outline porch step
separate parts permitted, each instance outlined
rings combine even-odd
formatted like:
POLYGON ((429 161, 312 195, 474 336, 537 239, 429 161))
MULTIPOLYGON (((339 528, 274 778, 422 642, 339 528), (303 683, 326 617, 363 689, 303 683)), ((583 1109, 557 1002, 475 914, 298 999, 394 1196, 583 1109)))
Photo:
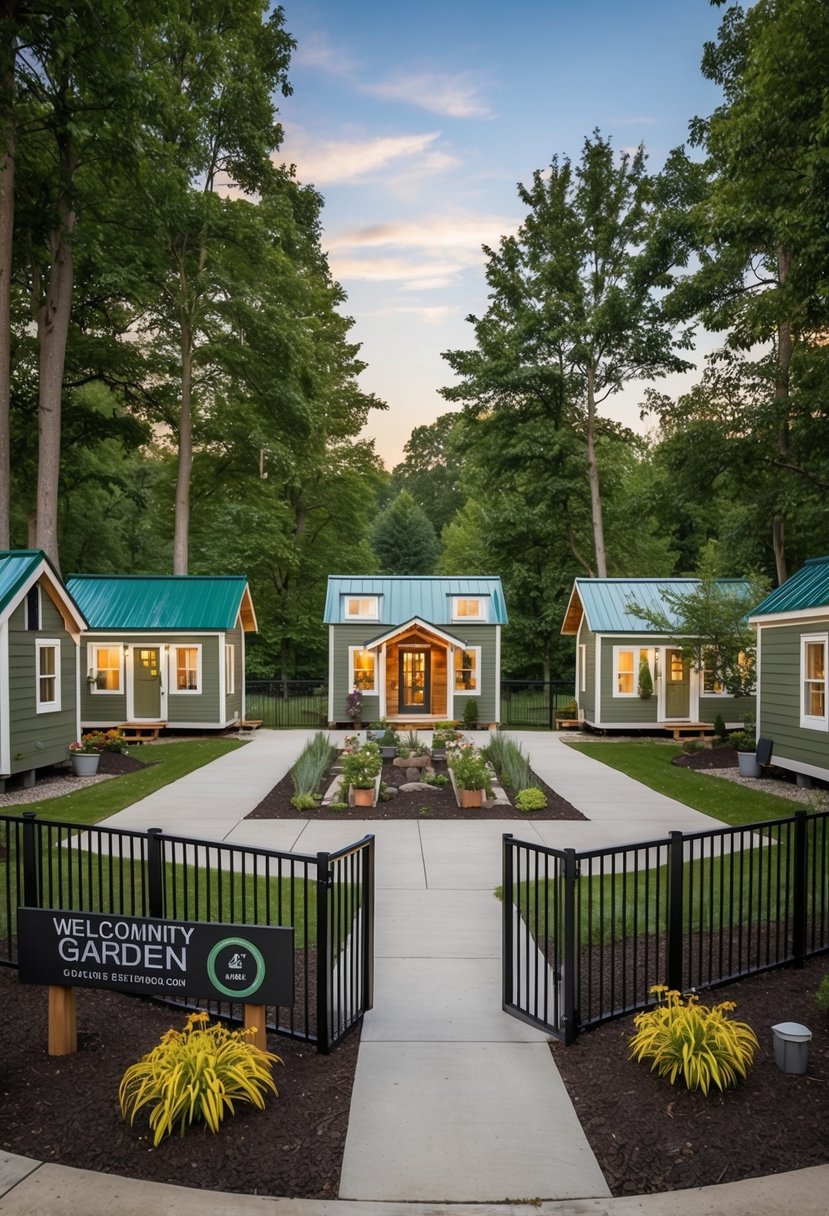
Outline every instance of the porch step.
POLYGON ((674 740, 679 741, 685 732, 701 736, 714 733, 714 723, 690 723, 686 722, 678 723, 669 723, 663 722, 659 724, 660 728, 673 734, 674 740))
POLYGON ((125 743, 139 743, 156 741, 160 733, 166 726, 166 722, 149 724, 139 723, 122 723, 118 727, 125 743))

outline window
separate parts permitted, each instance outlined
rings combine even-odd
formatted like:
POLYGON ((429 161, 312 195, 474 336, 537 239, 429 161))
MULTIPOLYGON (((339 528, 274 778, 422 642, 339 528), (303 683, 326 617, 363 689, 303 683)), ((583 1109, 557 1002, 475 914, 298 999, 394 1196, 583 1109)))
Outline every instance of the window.
POLYGON ((721 678, 714 669, 714 655, 710 653, 703 654, 704 665, 702 673, 702 686, 704 694, 709 695, 726 695, 726 688, 721 678))
POLYGON ((376 689, 376 653, 363 647, 349 647, 350 686, 349 691, 356 689, 364 693, 374 693, 376 689))
POLYGON ((483 621, 487 619, 486 597, 472 597, 454 596, 452 600, 452 620, 483 621))
POLYGON ((28 590, 26 597, 26 629, 29 631, 38 631, 41 627, 41 591, 39 586, 35 585, 28 590))
POLYGON ((636 648, 614 647, 613 696, 618 697, 634 697, 638 695, 639 670, 643 662, 647 664, 653 677, 652 652, 646 648, 636 648))
POLYGON ((225 694, 231 694, 235 693, 235 647, 231 644, 225 644, 225 694))
POLYGON ((379 596, 346 596, 344 616, 348 620, 370 620, 375 621, 379 620, 379 596))
POLYGON ((37 640, 36 645, 36 712, 52 712, 61 709, 60 670, 60 643, 55 640, 37 640))
POLYGON ((89 677, 90 689, 93 693, 118 693, 122 691, 122 646, 97 646, 91 645, 89 649, 90 665, 89 677))
POLYGON ((825 730, 829 729, 829 699, 827 695, 827 650, 829 646, 829 634, 806 635, 801 638, 801 726, 825 730))
POLYGON ((480 663, 481 647, 470 647, 454 650, 454 692, 470 695, 480 695, 480 663))
POLYGON ((197 646, 174 646, 173 650, 174 656, 174 683, 175 691, 179 693, 200 693, 200 670, 201 648, 197 646))

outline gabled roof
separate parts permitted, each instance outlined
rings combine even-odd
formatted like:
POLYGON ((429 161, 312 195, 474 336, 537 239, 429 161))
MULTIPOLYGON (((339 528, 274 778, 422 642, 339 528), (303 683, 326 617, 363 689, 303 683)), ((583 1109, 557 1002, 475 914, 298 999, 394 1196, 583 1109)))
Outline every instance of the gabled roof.
MULTIPOLYGON (((687 591, 700 584, 697 578, 658 578, 636 579, 610 578, 576 578, 561 630, 564 635, 575 635, 584 615, 589 629, 595 633, 646 633, 653 634, 658 632, 650 622, 630 612, 628 607, 633 603, 654 614, 665 614, 673 627, 679 623, 664 594, 666 590, 673 593, 687 591)), ((718 579, 717 583, 726 594, 747 599, 751 594, 751 583, 744 579, 718 579)))
POLYGON ((809 559, 799 571, 770 593, 750 614, 752 620, 757 616, 767 616, 773 614, 788 614, 829 607, 829 556, 809 559))
POLYGON ((416 617, 408 621, 391 627, 380 634, 367 640, 365 644, 366 649, 373 649, 408 631, 419 631, 430 634, 451 646, 464 648, 467 644, 464 640, 433 624, 416 617))
MULTIPOLYGON (((452 617, 452 596, 483 596, 489 599, 488 624, 506 624, 508 619, 500 577, 491 576, 471 577, 419 576, 329 576, 324 616, 325 624, 348 623, 343 612, 344 596, 377 596, 379 600, 379 624, 390 626, 399 625, 415 617, 439 625, 459 624, 452 617)), ((471 621, 463 623, 464 628, 479 623, 471 621)))
POLYGON ((0 551, 0 618, 15 609, 30 587, 42 579, 45 589, 63 617, 67 631, 76 637, 86 624, 82 611, 64 586, 56 570, 42 550, 22 550, 0 551))
POLYGON ((66 581, 70 592, 81 607, 92 630, 122 631, 129 630, 155 631, 224 630, 234 628, 240 612, 244 631, 256 631, 257 625, 247 581, 244 576, 133 576, 73 575, 66 581))

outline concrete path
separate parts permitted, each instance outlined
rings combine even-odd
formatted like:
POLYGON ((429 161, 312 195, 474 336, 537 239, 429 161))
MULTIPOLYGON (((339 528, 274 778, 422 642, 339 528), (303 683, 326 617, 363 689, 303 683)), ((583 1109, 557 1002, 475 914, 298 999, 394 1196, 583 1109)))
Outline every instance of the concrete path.
POLYGON ((339 847, 373 831, 377 841, 376 1007, 365 1016, 342 1171, 340 1201, 322 1203, 210 1194, 97 1175, 0 1154, 0 1214, 84 1212, 86 1216, 139 1213, 196 1213, 290 1212, 302 1216, 397 1216, 396 1203, 406 1203, 406 1216, 435 1216, 435 1204, 475 1204, 475 1216, 511 1201, 511 1213, 548 1212, 553 1216, 667 1216, 825 1212, 829 1167, 724 1187, 613 1201, 555 1067, 544 1036, 500 1011, 500 906, 492 891, 499 881, 502 832, 552 845, 584 847, 649 839, 675 827, 694 831, 714 822, 573 751, 554 734, 517 734, 540 776, 591 818, 589 822, 352 821, 348 823, 242 819, 291 765, 308 733, 258 731, 249 744, 111 818, 111 826, 162 829, 179 834, 307 852, 339 847))

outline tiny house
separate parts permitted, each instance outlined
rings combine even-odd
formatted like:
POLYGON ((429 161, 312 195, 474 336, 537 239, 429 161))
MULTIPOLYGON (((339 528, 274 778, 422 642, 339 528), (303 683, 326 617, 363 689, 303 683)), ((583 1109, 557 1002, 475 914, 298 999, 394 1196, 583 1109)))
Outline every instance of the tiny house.
POLYGON ((829 557, 809 559, 798 572, 774 590, 751 612, 750 621, 757 629, 757 733, 772 741, 774 764, 805 777, 829 781, 829 557))
MULTIPOLYGON (((575 698, 582 723, 597 729, 675 729, 684 724, 712 723, 718 714, 728 727, 739 727, 747 715, 754 712, 755 698, 730 696, 710 671, 696 670, 684 659, 676 640, 656 631, 651 623, 631 612, 631 604, 673 618, 672 610, 664 595, 665 589, 676 592, 693 586, 699 580, 684 578, 654 579, 576 578, 560 632, 576 639, 575 698), (640 676, 644 667, 649 674, 650 695, 640 695, 640 676)), ((750 584, 744 580, 720 580, 730 591, 750 595, 750 584)))
POLYGON ((247 580, 240 576, 127 576, 74 575, 66 583, 89 623, 81 644, 81 720, 83 727, 123 725, 166 726, 176 729, 223 729, 245 719, 245 634, 256 630, 256 620, 247 580))
POLYGON ((329 722, 346 722, 346 696, 357 690, 361 699, 360 720, 421 723, 462 718, 468 701, 474 701, 478 723, 498 723, 500 715, 501 630, 508 620, 500 578, 494 577, 380 576, 330 576, 328 582, 324 619, 329 629, 329 722))
POLYGON ((9 776, 23 774, 25 784, 34 784, 36 770, 66 760, 68 745, 79 735, 79 689, 78 672, 80 637, 85 625, 83 614, 66 590, 53 566, 41 550, 0 551, 0 788, 9 776))

